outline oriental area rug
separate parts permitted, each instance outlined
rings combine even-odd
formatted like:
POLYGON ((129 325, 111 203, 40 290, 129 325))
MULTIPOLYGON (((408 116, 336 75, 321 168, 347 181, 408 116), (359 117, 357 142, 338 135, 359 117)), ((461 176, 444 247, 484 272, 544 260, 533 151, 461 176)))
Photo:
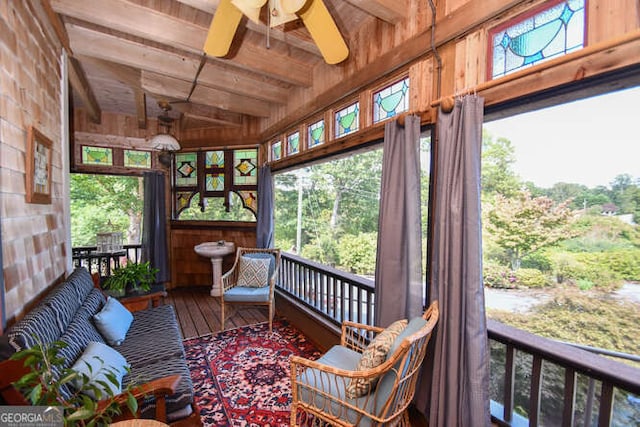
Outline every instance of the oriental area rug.
POLYGON ((196 402, 199 407, 202 421, 205 426, 290 426, 291 390, 289 356, 297 355, 317 360, 320 354, 313 344, 300 332, 283 319, 274 319, 273 332, 269 334, 268 323, 263 323, 234 329, 190 339, 184 341, 186 356, 193 382, 196 402))

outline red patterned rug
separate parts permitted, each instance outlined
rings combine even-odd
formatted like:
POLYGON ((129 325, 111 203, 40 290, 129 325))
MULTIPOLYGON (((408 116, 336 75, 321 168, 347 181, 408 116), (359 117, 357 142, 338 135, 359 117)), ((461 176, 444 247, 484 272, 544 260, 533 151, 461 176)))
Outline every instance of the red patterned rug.
POLYGON ((187 359, 194 385, 196 401, 200 409, 201 417, 205 426, 290 426, 290 410, 291 396, 289 356, 298 355, 313 359, 319 358, 320 354, 313 344, 299 331, 282 319, 275 319, 273 323, 273 333, 269 334, 267 322, 185 340, 184 345, 187 359))

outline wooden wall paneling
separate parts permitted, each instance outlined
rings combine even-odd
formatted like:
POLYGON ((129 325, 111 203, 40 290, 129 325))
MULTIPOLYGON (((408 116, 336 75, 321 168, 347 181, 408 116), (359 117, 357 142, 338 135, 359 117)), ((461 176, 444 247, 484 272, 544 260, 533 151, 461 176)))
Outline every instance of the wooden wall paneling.
POLYGON ((588 27, 588 45, 602 42, 640 28, 640 2, 636 0, 588 0, 588 9, 587 13, 588 27))
MULTIPOLYGON (((256 247, 256 236, 255 225, 244 223, 237 225, 230 223, 221 223, 217 225, 186 223, 182 224, 178 221, 172 221, 170 239, 171 281, 171 287, 200 286, 212 286, 212 273, 210 260, 196 254, 193 247, 203 242, 223 240, 234 242, 237 247, 256 247)), ((235 254, 224 257, 223 264, 223 272, 227 271, 232 267, 235 254)))
POLYGON ((409 68, 410 86, 410 112, 421 112, 426 111, 430 108, 430 104, 434 97, 432 92, 433 70, 434 58, 430 57, 414 64, 409 68))

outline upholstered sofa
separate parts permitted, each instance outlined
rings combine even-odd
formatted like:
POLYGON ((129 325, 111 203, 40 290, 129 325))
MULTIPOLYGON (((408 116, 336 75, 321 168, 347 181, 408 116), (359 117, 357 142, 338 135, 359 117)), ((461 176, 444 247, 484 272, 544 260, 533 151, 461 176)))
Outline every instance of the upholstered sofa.
MULTIPOLYGON (((106 344, 105 339, 96 327, 93 316, 102 310, 107 300, 101 290, 95 288, 91 275, 83 268, 77 268, 65 281, 56 287, 30 312, 7 331, 5 338, 12 350, 16 351, 33 346, 39 341, 49 343, 60 340, 68 344, 61 351, 66 367, 70 367, 81 355, 89 343, 93 341, 106 344)), ((123 386, 146 383, 173 375, 179 377, 172 394, 165 399, 167 421, 197 416, 193 411, 193 386, 186 362, 182 339, 174 309, 169 304, 133 313, 133 319, 123 341, 113 348, 123 356, 130 366, 130 371, 123 379, 123 386)), ((156 397, 148 396, 141 402, 139 415, 143 418, 156 418, 156 397)), ((71 392, 64 385, 62 393, 71 392)))

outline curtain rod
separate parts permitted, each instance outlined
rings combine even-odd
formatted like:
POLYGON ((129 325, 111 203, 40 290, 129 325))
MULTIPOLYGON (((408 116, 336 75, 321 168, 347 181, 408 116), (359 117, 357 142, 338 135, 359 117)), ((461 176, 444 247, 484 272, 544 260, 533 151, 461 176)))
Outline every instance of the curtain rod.
MULTIPOLYGON (((481 83, 474 87, 464 91, 464 93, 478 93, 509 82, 532 75, 556 66, 564 64, 574 60, 579 59, 598 52, 609 50, 633 41, 640 39, 640 30, 636 30, 622 36, 589 46, 561 57, 550 60, 537 65, 494 80, 481 83)), ((444 103, 453 105, 454 95, 449 95, 433 100, 430 107, 436 107, 444 103)))

